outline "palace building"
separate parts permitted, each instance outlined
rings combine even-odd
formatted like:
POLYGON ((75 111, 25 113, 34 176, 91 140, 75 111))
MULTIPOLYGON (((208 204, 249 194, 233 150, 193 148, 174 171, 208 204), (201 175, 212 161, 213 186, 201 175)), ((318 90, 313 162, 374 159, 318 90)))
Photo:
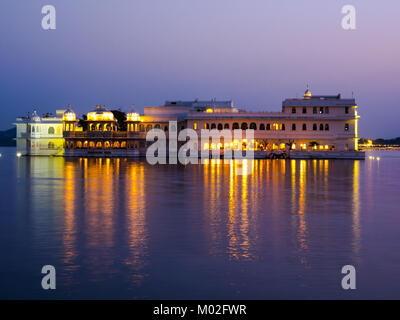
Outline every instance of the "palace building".
POLYGON ((16 119, 16 139, 17 154, 23 156, 28 155, 59 156, 63 155, 64 150, 63 127, 63 110, 57 110, 56 115, 46 114, 41 117, 37 114, 36 110, 24 117, 20 117, 16 119))
POLYGON ((199 149, 220 150, 222 154, 226 148, 235 148, 239 143, 244 151, 251 146, 257 158, 265 158, 274 155, 281 155, 292 158, 344 158, 363 159, 365 156, 363 152, 358 151, 357 136, 358 117, 355 99, 344 99, 339 95, 313 96, 308 88, 302 98, 291 98, 283 100, 281 112, 250 112, 235 107, 232 101, 219 101, 215 100, 203 101, 166 101, 163 106, 146 106, 142 115, 134 112, 128 113, 123 121, 115 119, 113 112, 108 111, 105 106, 98 106, 84 117, 80 122, 70 107, 63 115, 64 156, 132 157, 145 156, 147 147, 153 143, 146 141, 146 134, 152 129, 162 129, 168 139, 170 121, 176 121, 177 132, 187 128, 195 130, 200 138, 202 129, 221 130, 254 129, 254 143, 250 144, 244 139, 228 145, 223 143, 215 144, 211 142, 206 144, 198 143, 199 149))

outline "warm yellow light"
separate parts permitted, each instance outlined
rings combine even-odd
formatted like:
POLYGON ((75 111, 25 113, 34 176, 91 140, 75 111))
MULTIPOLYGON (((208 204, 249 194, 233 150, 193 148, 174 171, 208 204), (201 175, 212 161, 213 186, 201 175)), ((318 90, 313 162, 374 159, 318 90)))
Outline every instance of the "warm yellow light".
POLYGON ((293 143, 291 147, 293 148, 291 149, 296 149, 296 144, 293 143))
POLYGON ((209 108, 207 110, 206 108, 206 113, 213 113, 213 109, 209 108))
POLYGON ((127 116, 127 121, 140 121, 140 115, 137 113, 128 113, 127 116))
POLYGON ((323 146, 326 148, 324 149, 329 149, 329 146, 327 145, 323 146))
POLYGON ((71 112, 66 112, 65 114, 64 112, 63 119, 65 121, 74 121, 76 120, 76 116, 75 113, 71 112))
POLYGON ((89 112, 87 115, 87 119, 90 121, 112 121, 114 120, 114 116, 112 112, 104 112, 100 113, 94 112, 89 112))
POLYGON ((197 127, 197 123, 194 123, 193 125, 193 129, 196 130, 197 130, 198 126, 197 127))

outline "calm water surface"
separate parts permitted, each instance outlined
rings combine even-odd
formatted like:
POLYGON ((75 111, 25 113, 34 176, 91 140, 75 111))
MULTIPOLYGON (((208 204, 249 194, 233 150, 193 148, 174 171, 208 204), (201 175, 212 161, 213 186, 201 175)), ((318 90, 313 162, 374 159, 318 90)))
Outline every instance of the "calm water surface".
POLYGON ((16 159, 15 148, 1 148, 0 175, 0 298, 29 298, 188 299, 353 298, 400 298, 400 152, 370 152, 365 161, 331 160, 263 160, 245 163, 254 170, 250 175, 238 175, 241 164, 212 161, 205 165, 168 165, 150 166, 144 161, 128 159, 72 159, 37 157, 16 159), (341 267, 348 264, 355 265, 357 272, 357 289, 350 292, 341 289, 341 267), (41 267, 46 264, 55 265, 57 272, 57 289, 52 291, 41 290, 41 267), (367 158, 380 156, 380 160, 367 158))

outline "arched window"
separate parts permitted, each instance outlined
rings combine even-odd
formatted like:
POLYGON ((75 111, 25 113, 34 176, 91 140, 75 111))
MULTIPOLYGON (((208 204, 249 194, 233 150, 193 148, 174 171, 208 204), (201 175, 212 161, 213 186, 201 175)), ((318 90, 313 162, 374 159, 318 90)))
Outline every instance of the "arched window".
POLYGON ((234 130, 239 129, 239 124, 237 123, 233 123, 232 129, 234 130))
POLYGON ((317 129, 317 124, 314 123, 313 126, 313 130, 316 131, 317 129))
POLYGON ((225 123, 224 125, 224 129, 229 129, 229 123, 225 123))
POLYGON ((255 124, 254 122, 250 124, 250 129, 257 130, 257 127, 256 122, 255 124))
POLYGON ((97 142, 96 144, 96 148, 99 148, 97 149, 102 148, 102 143, 101 142, 97 142))
POLYGON ((325 124, 325 130, 328 131, 329 131, 329 124, 325 124))
POLYGON ((48 132, 48 134, 54 134, 55 132, 54 127, 49 127, 48 132))
POLYGON ((105 141, 104 144, 104 148, 106 149, 110 148, 110 142, 109 141, 105 141))
POLYGON ((150 124, 146 126, 146 130, 147 132, 151 130, 152 128, 152 124, 151 126, 150 124))
POLYGON ((266 130, 269 130, 267 131, 271 130, 271 125, 268 123, 266 126, 266 130))
POLYGON ((281 124, 281 130, 285 131, 285 124, 281 124))
POLYGON ((307 130, 307 124, 304 123, 302 126, 302 130, 305 131, 307 130))
POLYGON ((241 125, 241 129, 243 130, 247 130, 248 128, 248 124, 245 122, 244 121, 241 125))
POLYGON ((121 148, 126 148, 126 142, 124 141, 122 142, 121 143, 121 148))
POLYGON ((84 141, 83 146, 83 148, 87 148, 88 146, 88 141, 84 141))
POLYGON ((294 106, 292 109, 292 113, 295 114, 296 112, 296 108, 294 106))
POLYGON ((265 130, 265 126, 262 122, 262 125, 261 123, 259 129, 261 130, 265 130))
POLYGON ((214 123, 211 124, 211 129, 216 129, 216 124, 214 123))
POLYGON ((322 131, 324 130, 324 125, 321 123, 319 127, 319 130, 322 131))
POLYGON ((142 124, 139 125, 139 130, 140 132, 144 132, 144 125, 142 124))
POLYGON ((193 129, 196 130, 197 130, 197 126, 198 128, 197 123, 194 123, 193 125, 193 129))
POLYGON ((117 141, 116 140, 113 144, 113 148, 119 148, 120 147, 120 143, 117 141))
POLYGON ((90 149, 95 148, 95 143, 92 141, 91 140, 89 144, 89 148, 92 148, 90 149))
POLYGON ((209 129, 209 124, 207 123, 204 124, 204 129, 209 129))
POLYGON ((275 131, 279 130, 279 124, 275 123, 273 123, 273 130, 275 131))
POLYGON ((76 145, 77 148, 82 148, 82 142, 80 141, 78 141, 76 145))
POLYGON ((153 127, 156 129, 160 129, 160 124, 157 124, 153 127))
POLYGON ((293 123, 292 126, 292 131, 296 131, 296 124, 293 123))
POLYGON ((218 130, 222 130, 223 128, 223 126, 220 122, 217 127, 218 130))

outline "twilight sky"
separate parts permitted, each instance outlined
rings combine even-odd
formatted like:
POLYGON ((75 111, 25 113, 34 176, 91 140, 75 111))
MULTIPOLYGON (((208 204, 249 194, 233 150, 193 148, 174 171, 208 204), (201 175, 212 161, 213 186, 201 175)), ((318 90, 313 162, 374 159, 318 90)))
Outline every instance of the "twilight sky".
POLYGON ((332 0, 328 1, 314 0, 117 0, 82 0, 78 1, 56 0, 0 0, 0 107, 2 111, 0 130, 11 128, 16 116, 25 114, 35 107, 40 113, 51 112, 70 103, 78 114, 87 113, 95 104, 105 104, 110 108, 120 108, 127 112, 133 102, 141 113, 144 105, 158 105, 169 99, 233 99, 237 107, 251 110, 280 111, 282 100, 287 97, 300 97, 309 82, 312 94, 338 94, 348 97, 354 92, 361 116, 360 136, 389 138, 400 136, 400 4, 400 0, 332 0), (347 4, 355 5, 357 12, 357 30, 348 31, 341 29, 341 7, 347 4), (45 31, 41 28, 41 7, 48 4, 56 6, 57 30, 45 31))

